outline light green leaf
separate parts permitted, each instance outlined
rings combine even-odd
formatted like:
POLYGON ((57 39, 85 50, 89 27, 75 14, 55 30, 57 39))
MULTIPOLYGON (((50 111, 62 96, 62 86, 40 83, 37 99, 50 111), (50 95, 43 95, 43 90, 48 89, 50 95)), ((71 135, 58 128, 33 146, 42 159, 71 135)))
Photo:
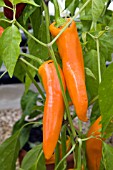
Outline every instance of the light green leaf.
POLYGON ((113 62, 106 70, 104 74, 103 75, 102 81, 100 85, 99 86, 99 104, 102 116, 102 125, 103 129, 102 129, 104 133, 107 130, 107 136, 111 134, 111 131, 113 131, 113 120, 112 122, 113 118, 113 62), (110 129, 110 133, 108 129, 108 128, 110 124, 112 124, 110 129))
POLYGON ((73 16, 74 14, 74 13, 76 9, 77 5, 78 7, 79 1, 80 0, 66 0, 65 3, 65 7, 70 11, 73 16))
POLYGON ((92 0, 92 17, 94 22, 96 22, 102 13, 105 7, 105 4, 106 0, 92 0))
POLYGON ((109 145, 104 142, 103 145, 103 159, 104 165, 106 170, 113 170, 113 147, 109 145))
POLYGON ((15 25, 11 25, 13 26, 8 26, 10 27, 6 28, 2 35, 0 43, 0 48, 2 59, 7 69, 10 76, 11 78, 13 75, 13 74, 16 64, 17 61, 20 53, 20 49, 21 35, 18 29, 15 25))
POLYGON ((87 76, 89 76, 96 80, 96 77, 95 76, 89 68, 85 68, 85 73, 86 71, 87 76))
POLYGON ((44 155, 43 154, 42 149, 42 145, 38 145, 36 146, 27 153, 22 162, 22 164, 21 168, 25 170, 38 170, 36 169, 46 170, 45 163, 44 155))
POLYGON ((0 0, 0 7, 3 7, 5 4, 3 0, 0 0))
POLYGON ((5 142, 0 145, 0 169, 3 170, 15 170, 15 166, 16 160, 18 156, 19 150, 19 139, 20 133, 19 131, 16 133, 5 141, 5 142))
POLYGON ((38 5, 33 1, 35 0, 10 0, 12 3, 13 4, 15 5, 19 3, 25 3, 33 5, 39 7, 39 5, 38 5))

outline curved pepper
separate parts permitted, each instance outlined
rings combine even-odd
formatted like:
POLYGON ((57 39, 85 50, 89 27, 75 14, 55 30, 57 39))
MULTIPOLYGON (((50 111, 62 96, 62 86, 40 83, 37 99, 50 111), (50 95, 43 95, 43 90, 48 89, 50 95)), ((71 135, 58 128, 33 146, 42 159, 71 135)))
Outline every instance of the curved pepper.
MULTIPOLYGON (((57 74, 54 64, 55 63, 51 60, 45 62, 40 66, 38 71, 40 76, 41 76, 45 91, 46 91, 46 99, 44 108, 43 123, 43 149, 45 157, 47 160, 50 159, 53 153, 57 143, 59 136, 61 128, 64 112, 64 103, 62 93, 60 86, 59 80, 57 74)), ((59 69, 63 84, 64 85, 64 89, 66 89, 65 84, 64 77, 61 69, 59 65, 59 69)))
MULTIPOLYGON (((63 71, 66 82, 67 87, 72 101, 74 105, 78 118, 83 121, 87 121, 88 119, 86 115, 87 114, 88 102, 86 89, 85 82, 84 64, 83 60, 82 51, 76 27, 74 20, 70 25, 60 36, 57 40, 56 42, 58 46, 58 50, 62 60, 63 66, 63 71)), ((52 23, 49 28, 50 28, 50 31, 54 38, 55 37, 56 37, 63 28, 67 23, 71 19, 67 19, 67 22, 62 26, 58 28, 55 27, 55 23, 52 23)))
POLYGON ((102 140, 100 138, 101 133, 100 131, 102 127, 101 123, 100 125, 101 117, 101 115, 93 124, 90 128, 88 132, 87 137, 94 136, 94 138, 92 138, 86 141, 86 154, 87 160, 88 170, 99 170, 100 166, 100 162, 102 157, 102 140))

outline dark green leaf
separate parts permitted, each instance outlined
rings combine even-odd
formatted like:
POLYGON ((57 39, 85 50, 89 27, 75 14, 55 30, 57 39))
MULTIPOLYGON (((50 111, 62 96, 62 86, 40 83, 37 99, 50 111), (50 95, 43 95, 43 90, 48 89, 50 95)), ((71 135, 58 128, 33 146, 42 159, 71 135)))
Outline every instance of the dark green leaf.
POLYGON ((0 53, 2 57, 2 59, 7 69, 10 76, 11 78, 13 75, 14 69, 16 65, 17 60, 19 56, 20 50, 20 46, 19 46, 21 41, 21 37, 20 33, 18 29, 15 25, 13 25, 9 27, 5 29, 5 30, 2 35, 2 37, 0 43, 0 51, 1 51, 0 53))
POLYGON ((24 146, 26 142, 28 142, 30 132, 31 128, 31 125, 23 127, 20 135, 20 140, 19 138, 20 142, 20 149, 24 146))
POLYGON ((30 90, 22 96, 21 101, 21 106, 24 113, 24 115, 30 115, 32 113, 34 105, 35 106, 36 105, 37 97, 38 94, 34 92, 31 90, 30 90))
MULTIPOLYGON (((36 9, 37 8, 31 5, 27 5, 24 10, 24 14, 23 19, 24 24, 26 24, 27 21, 30 16, 36 9)), ((36 19, 36 18, 35 17, 35 19, 36 19)))
POLYGON ((113 34, 109 32, 107 33, 105 33, 100 39, 100 52, 103 57, 104 55, 105 61, 111 61, 111 55, 113 52, 113 43, 112 38, 113 40, 113 34))
POLYGON ((98 79, 98 69, 97 56, 97 52, 94 50, 92 50, 86 54, 84 59, 85 65, 85 67, 89 68, 95 77, 97 79, 95 79, 90 76, 90 77, 86 75, 86 83, 87 89, 91 97, 92 98, 93 98, 98 95, 98 88, 99 84, 98 79))
POLYGON ((22 162, 22 164, 21 168, 25 170, 33 170, 31 169, 36 170, 41 169, 42 170, 46 170, 44 156, 42 150, 42 145, 38 145, 36 146, 31 150, 27 153, 22 162))
MULTIPOLYGON (((28 91, 30 86, 32 82, 31 77, 30 79, 29 75, 26 74, 25 81, 25 92, 27 92, 28 91)), ((34 78, 36 74, 36 70, 35 70, 29 66, 27 66, 27 70, 28 69, 31 74, 32 72, 32 77, 34 78)), ((29 59, 29 63, 35 66, 37 63, 35 61, 31 60, 31 62, 29 59)), ((38 70, 38 69, 37 68, 37 70, 38 70)))
POLYGON ((20 61, 19 60, 16 64, 14 72, 14 76, 18 78, 20 81, 24 83, 24 80, 26 73, 22 66, 20 61))
POLYGON ((106 170, 113 170, 113 147, 109 145, 104 142, 103 145, 103 159, 104 165, 106 170))
MULTIPOLYGON (((47 48, 43 46, 38 43, 36 43, 33 39, 29 39, 28 44, 29 49, 30 53, 31 54, 41 59, 46 60, 48 57, 48 49, 47 48)), ((46 32, 46 30, 45 23, 43 22, 40 27, 38 33, 38 39, 43 42, 46 43, 47 43, 46 32)))
POLYGON ((31 19, 32 26, 33 30, 33 34, 37 39, 38 37, 38 33, 41 23, 41 19, 42 13, 41 8, 36 8, 36 10, 32 13, 30 17, 31 19), (37 16, 38 19, 36 19, 37 16))
POLYGON ((94 103, 91 113, 91 115, 90 120, 92 124, 100 115, 99 103, 98 100, 94 103))
POLYGON ((19 148, 20 150, 19 145, 19 140, 20 132, 18 132, 16 133, 5 141, 5 142, 0 145, 0 169, 5 170, 15 170, 15 166, 16 160, 18 156, 19 148))
MULTIPOLYGON (((113 124, 112 122, 109 121, 113 120, 113 62, 106 70, 103 76, 103 78, 101 84, 99 86, 99 104, 102 116, 102 122, 103 132, 107 130, 105 129, 110 126, 108 126, 110 122, 111 123, 113 124)), ((112 132, 113 130, 113 126, 110 127, 112 128, 112 132)), ((108 133, 107 135, 109 135, 108 133)), ((111 132, 111 129, 110 130, 111 132)))

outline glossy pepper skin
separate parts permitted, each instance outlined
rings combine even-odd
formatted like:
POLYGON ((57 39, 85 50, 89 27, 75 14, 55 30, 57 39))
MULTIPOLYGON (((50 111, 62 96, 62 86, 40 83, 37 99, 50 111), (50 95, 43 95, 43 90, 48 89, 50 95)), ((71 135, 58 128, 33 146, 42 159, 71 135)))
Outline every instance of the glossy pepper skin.
MULTIPOLYGON (((57 44, 59 53, 62 60, 64 77, 65 77, 66 85, 68 89, 70 96, 75 108, 78 118, 82 121, 87 121, 88 119, 86 115, 88 106, 87 92, 86 91, 85 80, 84 65, 82 51, 76 27, 74 20, 70 25, 60 36, 57 40, 56 42, 57 44)), ((67 19, 67 21, 63 26, 59 27, 60 28, 55 27, 55 23, 52 23, 49 28, 51 33, 54 36, 52 37, 56 37, 62 29, 67 23, 70 19, 67 19)))
MULTIPOLYGON (((25 3, 20 3, 16 5, 16 13, 15 18, 18 19, 22 13, 22 12, 24 9, 26 5, 25 3)), ((4 14, 8 19, 12 20, 13 18, 13 11, 12 10, 5 7, 4 8, 4 14)), ((13 8, 12 3, 8 0, 4 0, 5 4, 10 7, 13 8)))
MULTIPOLYGON (((43 149, 45 157, 47 160, 50 159, 53 153, 57 143, 59 136, 61 128, 64 112, 64 103, 62 93, 60 86, 59 80, 57 74, 54 64, 55 63, 51 60, 48 61, 43 63, 39 68, 38 72, 41 77, 44 88, 46 92, 46 99, 44 107, 43 124, 43 149)), ((61 69, 59 65, 59 69, 62 80, 63 82, 64 88, 66 90, 64 77, 61 69)))
POLYGON ((4 33, 4 28, 0 26, 0 36, 1 38, 3 31, 4 33))
POLYGON ((100 129, 101 131, 102 125, 100 123, 101 119, 101 115, 92 125, 89 130, 87 134, 87 137, 93 136, 96 138, 92 138, 86 141, 86 156, 87 160, 88 170, 99 170, 100 166, 100 162, 102 157, 102 140, 100 140, 100 136, 101 134, 100 129))

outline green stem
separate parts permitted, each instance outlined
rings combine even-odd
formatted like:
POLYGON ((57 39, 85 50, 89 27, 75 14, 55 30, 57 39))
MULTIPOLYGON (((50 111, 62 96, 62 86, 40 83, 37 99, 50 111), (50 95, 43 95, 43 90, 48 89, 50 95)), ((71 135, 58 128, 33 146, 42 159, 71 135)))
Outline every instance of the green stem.
POLYGON ((87 1, 80 9, 70 20, 63 28, 59 33, 48 45, 48 46, 52 46, 60 36, 72 22, 82 11, 89 3, 91 0, 87 0, 87 1))
POLYGON ((47 44, 46 44, 42 42, 36 38, 31 34, 23 27, 16 21, 17 26, 23 30, 26 34, 38 43, 45 47, 47 47, 47 44))
POLYGON ((58 2, 57 0, 53 0, 54 5, 55 9, 55 18, 56 24, 57 22, 60 17, 60 12, 58 2))
POLYGON ((60 84, 62 92, 63 98, 64 98, 64 102, 66 107, 66 110, 69 122, 72 132, 74 138, 76 135, 75 128, 74 128, 70 113, 68 102, 65 92, 61 77, 58 67, 57 60, 56 60, 54 52, 52 47, 49 47, 49 50, 52 58, 54 62, 55 67, 56 69, 60 84))
POLYGON ((22 61, 22 65, 24 69, 27 73, 29 77, 32 81, 35 86, 40 94, 45 101, 45 97, 44 94, 42 90, 38 84, 35 80, 32 75, 29 71, 24 63, 22 61))
POLYGON ((0 79, 9 71, 5 70, 7 71, 4 71, 0 77, 0 79))
POLYGON ((79 144, 78 151, 78 155, 77 166, 77 170, 81 170, 82 164, 80 163, 82 163, 81 159, 82 160, 81 154, 82 146, 82 141, 79 137, 78 139, 79 144))
POLYGON ((47 39, 47 43, 51 42, 50 41, 50 34, 49 29, 50 21, 49 12, 48 8, 45 3, 44 0, 42 0, 43 5, 45 13, 46 27, 46 31, 47 39))
POLYGON ((100 57, 99 44, 99 39, 97 37, 96 41, 97 47, 97 55, 98 65, 98 69, 99 81, 99 85, 101 82, 101 74, 100 61, 100 57))
POLYGON ((25 53, 20 53, 21 56, 24 56, 31 59, 35 61, 38 61, 36 62, 40 65, 44 62, 42 60, 32 55, 25 53))
POLYGON ((69 151, 60 161, 55 168, 55 170, 57 170, 63 161, 72 153, 75 148, 76 145, 74 144, 73 146, 69 151))
POLYGON ((13 21, 17 20, 16 19, 15 17, 16 15, 16 5, 13 5, 13 21))
POLYGON ((38 71, 38 69, 34 66, 28 62, 24 59, 23 58, 19 58, 20 60, 35 70, 38 71))
POLYGON ((1 17, 0 21, 3 21, 11 24, 12 22, 13 24, 13 20, 2 19, 1 17))
MULTIPOLYGON (((66 154, 67 148, 68 150, 66 143, 66 125, 65 125, 62 127, 61 136, 62 150, 62 156, 63 158, 66 154)), ((67 162, 65 158, 63 162, 64 167, 67 167, 67 162)))
POLYGON ((60 159, 59 146, 59 144, 58 141, 55 149, 55 165, 56 167, 60 159))
POLYGON ((97 99, 98 101, 99 96, 98 95, 92 99, 89 104, 90 105, 92 105, 97 99))
POLYGON ((6 5, 4 5, 4 7, 9 9, 13 11, 13 8, 10 7, 6 5))

